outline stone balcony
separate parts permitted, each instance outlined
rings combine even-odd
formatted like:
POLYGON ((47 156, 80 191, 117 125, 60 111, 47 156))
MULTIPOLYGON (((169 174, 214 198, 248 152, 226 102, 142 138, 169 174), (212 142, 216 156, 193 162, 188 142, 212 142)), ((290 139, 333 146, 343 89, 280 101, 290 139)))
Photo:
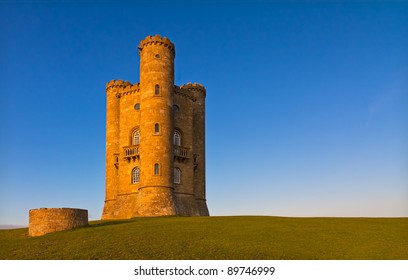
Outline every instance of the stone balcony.
POLYGON ((131 160, 136 161, 134 160, 139 159, 139 145, 133 145, 131 146, 127 146, 123 147, 123 156, 126 160, 130 161, 131 160))
POLYGON ((184 161, 188 160, 189 156, 189 152, 187 151, 190 149, 183 147, 174 145, 174 158, 179 161, 184 161))
MULTIPOLYGON (((139 159, 139 145, 130 145, 132 146, 127 146, 123 147, 123 158, 129 161, 139 159)), ((183 162, 189 159, 189 149, 181 146, 174 146, 174 158, 179 161, 183 162)))

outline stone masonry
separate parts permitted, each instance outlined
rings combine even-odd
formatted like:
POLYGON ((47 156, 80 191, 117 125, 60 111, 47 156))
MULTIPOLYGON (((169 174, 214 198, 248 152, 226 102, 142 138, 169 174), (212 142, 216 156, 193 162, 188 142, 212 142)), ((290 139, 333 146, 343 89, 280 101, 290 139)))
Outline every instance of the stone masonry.
POLYGON ((113 80, 106 84, 107 105, 106 118, 106 196, 102 219, 120 219, 141 216, 185 215, 186 216, 209 216, 206 202, 205 167, 205 105, 206 89, 198 83, 189 83, 180 86, 174 85, 174 71, 175 45, 168 39, 158 35, 147 37, 141 41, 138 48, 140 57, 140 82, 134 84, 120 80, 113 80))
POLYGON ((63 208, 42 208, 38 209, 31 209, 29 212, 29 236, 40 236, 48 233, 70 229, 81 226, 88 225, 88 211, 83 209, 63 208))

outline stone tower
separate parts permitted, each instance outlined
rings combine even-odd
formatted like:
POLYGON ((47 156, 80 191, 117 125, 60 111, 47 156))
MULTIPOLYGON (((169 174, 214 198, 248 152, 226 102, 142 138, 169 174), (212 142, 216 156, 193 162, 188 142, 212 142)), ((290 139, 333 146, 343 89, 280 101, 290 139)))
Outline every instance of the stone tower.
POLYGON ((181 86, 174 85, 174 68, 175 46, 168 38, 157 36, 147 36, 139 45, 140 65, 140 83, 133 84, 119 80, 110 81, 106 86, 107 102, 106 131, 106 196, 102 219, 120 219, 141 216, 183 215, 192 216, 209 216, 206 202, 205 185, 205 104, 206 90, 202 85, 189 83, 181 86))

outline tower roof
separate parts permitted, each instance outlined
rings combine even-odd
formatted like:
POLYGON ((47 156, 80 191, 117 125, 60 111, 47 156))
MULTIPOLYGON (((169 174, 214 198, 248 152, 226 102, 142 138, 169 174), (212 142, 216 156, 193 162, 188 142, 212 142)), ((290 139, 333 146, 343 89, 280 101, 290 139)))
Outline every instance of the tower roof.
POLYGON ((140 41, 140 43, 138 47, 139 51, 142 51, 144 47, 149 46, 147 45, 158 44, 163 45, 163 46, 168 48, 173 54, 175 57, 175 47, 173 43, 167 38, 165 37, 161 37, 160 35, 156 35, 154 36, 148 36, 144 39, 140 41))

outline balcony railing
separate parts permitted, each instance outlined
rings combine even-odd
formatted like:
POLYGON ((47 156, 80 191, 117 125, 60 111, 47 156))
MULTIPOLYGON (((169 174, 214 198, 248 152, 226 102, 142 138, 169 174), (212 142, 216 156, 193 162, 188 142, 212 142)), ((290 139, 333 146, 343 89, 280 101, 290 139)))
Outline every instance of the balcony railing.
MULTIPOLYGON (((132 159, 134 160, 139 159, 139 145, 133 145, 131 146, 127 146, 123 147, 123 157, 129 161, 132 159)), ((181 160, 185 160, 189 158, 189 150, 190 149, 179 146, 174 146, 174 155, 175 159, 181 160)))
POLYGON ((180 159, 187 159, 189 158, 188 153, 188 149, 180 146, 174 146, 174 157, 180 159))
POLYGON ((139 158, 139 145, 131 145, 133 146, 129 146, 123 147, 124 153, 124 158, 129 160, 131 159, 136 160, 134 159, 139 158))

